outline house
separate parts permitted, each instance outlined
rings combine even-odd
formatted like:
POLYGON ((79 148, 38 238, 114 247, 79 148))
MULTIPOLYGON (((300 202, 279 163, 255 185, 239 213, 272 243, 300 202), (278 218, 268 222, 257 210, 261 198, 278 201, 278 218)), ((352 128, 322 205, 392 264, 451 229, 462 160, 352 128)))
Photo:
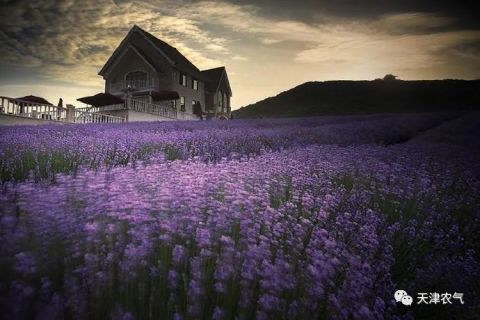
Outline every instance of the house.
POLYGON ((182 119, 191 120, 203 118, 229 119, 231 112, 230 100, 232 93, 225 67, 201 71, 175 48, 135 25, 129 32, 99 72, 105 81, 105 93, 90 97, 77 99, 91 106, 88 110, 112 115, 125 117, 127 121, 170 120, 182 119), (122 106, 118 99, 125 101, 122 106))

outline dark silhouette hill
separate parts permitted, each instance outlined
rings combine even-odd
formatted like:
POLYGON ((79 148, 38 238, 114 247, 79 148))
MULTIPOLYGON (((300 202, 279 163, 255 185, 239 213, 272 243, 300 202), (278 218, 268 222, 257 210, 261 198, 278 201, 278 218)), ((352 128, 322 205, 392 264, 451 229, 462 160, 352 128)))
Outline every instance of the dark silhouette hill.
POLYGON ((289 117, 300 117, 324 115, 355 114, 413 112, 422 112, 456 110, 480 110, 480 80, 430 80, 408 81, 391 79, 387 78, 368 81, 341 81, 307 82, 277 95, 239 109, 233 112, 233 118, 289 117))

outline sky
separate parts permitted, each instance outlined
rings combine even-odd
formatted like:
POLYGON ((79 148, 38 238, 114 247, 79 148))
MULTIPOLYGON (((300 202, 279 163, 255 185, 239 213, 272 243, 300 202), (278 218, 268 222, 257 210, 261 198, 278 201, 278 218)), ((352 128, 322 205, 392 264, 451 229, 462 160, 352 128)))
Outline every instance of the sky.
POLYGON ((0 0, 0 96, 17 97, 32 94, 41 96, 55 104, 61 96, 65 103, 84 106, 75 99, 104 91, 104 80, 97 74, 134 23, 174 46, 201 70, 225 65, 233 91, 232 110, 274 95, 307 81, 376 79, 390 73, 404 80, 457 78, 468 79, 480 79, 480 18, 474 1, 410 0, 393 1, 323 0, 178 1, 154 0, 0 0))

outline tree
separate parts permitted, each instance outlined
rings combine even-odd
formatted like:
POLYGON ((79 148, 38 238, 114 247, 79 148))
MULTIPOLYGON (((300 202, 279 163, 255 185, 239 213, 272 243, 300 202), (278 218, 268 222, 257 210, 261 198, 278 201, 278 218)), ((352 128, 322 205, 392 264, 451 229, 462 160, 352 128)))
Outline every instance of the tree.
POLYGON ((399 80, 398 77, 392 74, 388 74, 384 76, 383 80, 386 81, 392 81, 399 80))

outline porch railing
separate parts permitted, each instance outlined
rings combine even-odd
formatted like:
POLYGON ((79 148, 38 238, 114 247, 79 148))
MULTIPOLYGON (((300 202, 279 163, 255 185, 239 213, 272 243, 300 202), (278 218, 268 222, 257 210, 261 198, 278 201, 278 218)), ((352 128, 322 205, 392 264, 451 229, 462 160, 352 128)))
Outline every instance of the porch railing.
POLYGON ((72 105, 68 105, 64 108, 46 104, 40 104, 7 97, 0 96, 0 114, 4 114, 8 115, 17 116, 34 119, 74 123, 117 123, 124 122, 125 118, 102 114, 101 114, 90 111, 77 109, 72 105))
POLYGON ((113 83, 109 82, 108 87, 109 85, 109 89, 108 92, 116 94, 122 94, 124 89, 128 88, 128 86, 129 86, 136 89, 137 90, 146 90, 150 89, 154 90, 154 89, 159 87, 159 81, 156 79, 151 77, 147 80, 143 80, 131 82, 123 81, 119 81, 115 83, 113 83))
POLYGON ((86 112, 81 110, 75 109, 75 113, 74 120, 75 123, 121 123, 125 121, 126 120, 122 117, 113 116, 99 113, 91 112, 86 112))
POLYGON ((65 121, 66 117, 66 113, 64 108, 60 108, 56 106, 45 104, 34 103, 22 100, 6 97, 0 96, 0 114, 12 115, 30 118, 47 120, 56 121, 65 121))
POLYGON ((173 119, 177 119, 178 111, 170 107, 154 104, 139 100, 131 99, 128 101, 127 99, 126 103, 127 109, 134 111, 148 113, 158 115, 167 118, 173 119))
POLYGON ((93 107, 77 108, 77 110, 84 112, 88 112, 99 113, 107 111, 125 110, 129 110, 146 113, 152 114, 166 118, 172 119, 183 120, 199 120, 199 117, 193 114, 188 113, 177 110, 171 107, 147 102, 131 98, 126 100, 123 104, 118 104, 110 105, 99 107, 93 107))
POLYGON ((120 103, 122 104, 117 104, 104 106, 100 107, 94 107, 92 106, 90 107, 76 108, 76 110, 84 112, 91 112, 96 113, 104 111, 111 111, 122 110, 126 109, 126 107, 124 103, 120 103))

